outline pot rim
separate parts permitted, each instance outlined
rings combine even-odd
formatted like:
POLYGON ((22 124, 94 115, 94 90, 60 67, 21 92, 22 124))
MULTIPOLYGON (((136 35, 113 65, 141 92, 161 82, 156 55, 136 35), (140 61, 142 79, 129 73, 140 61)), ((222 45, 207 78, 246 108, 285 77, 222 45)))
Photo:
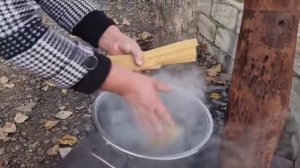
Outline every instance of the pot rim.
POLYGON ((196 153, 208 142, 212 135, 214 126, 212 117, 208 109, 203 103, 201 100, 194 96, 190 94, 190 96, 191 96, 198 101, 200 105, 204 108, 208 122, 209 126, 208 125, 208 130, 205 136, 201 142, 196 146, 184 152, 178 153, 179 154, 160 156, 161 157, 149 156, 140 154, 132 152, 119 146, 107 138, 108 137, 106 133, 103 129, 99 122, 97 122, 96 116, 97 110, 97 106, 98 108, 101 104, 103 99, 111 94, 110 92, 102 91, 95 100, 93 104, 92 113, 92 118, 97 130, 100 132, 101 136, 106 142, 109 146, 110 145, 120 151, 135 157, 152 160, 156 160, 165 161, 181 159, 187 157, 188 157, 196 153))

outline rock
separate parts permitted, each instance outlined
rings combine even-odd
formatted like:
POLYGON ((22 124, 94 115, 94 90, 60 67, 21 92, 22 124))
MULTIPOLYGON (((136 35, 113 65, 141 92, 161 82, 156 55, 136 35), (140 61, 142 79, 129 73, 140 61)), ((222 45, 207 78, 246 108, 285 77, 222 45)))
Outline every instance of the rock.
POLYGON ((28 113, 32 112, 32 108, 36 105, 36 103, 31 101, 31 102, 23 106, 20 106, 16 108, 16 111, 28 113))
POLYGON ((69 152, 73 149, 70 147, 66 147, 68 148, 60 148, 59 151, 61 157, 64 158, 65 156, 69 154, 69 152))

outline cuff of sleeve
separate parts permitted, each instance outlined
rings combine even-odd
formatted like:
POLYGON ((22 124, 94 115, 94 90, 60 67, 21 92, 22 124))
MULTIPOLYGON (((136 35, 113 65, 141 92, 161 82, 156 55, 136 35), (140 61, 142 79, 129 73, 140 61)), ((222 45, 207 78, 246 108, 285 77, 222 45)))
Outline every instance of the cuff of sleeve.
POLYGON ((108 18, 104 12, 100 11, 93 11, 86 15, 74 28, 72 32, 72 34, 81 38, 85 41, 91 44, 93 47, 98 48, 98 42, 100 38, 105 31, 108 27, 115 24, 112 19, 108 18))
POLYGON ((95 54, 95 55, 98 59, 98 64, 96 68, 92 70, 88 71, 88 72, 83 79, 82 79, 74 86, 71 88, 79 92, 87 94, 91 94, 100 89, 100 88, 106 79, 110 71, 111 67, 111 60, 105 56, 98 53, 95 54))

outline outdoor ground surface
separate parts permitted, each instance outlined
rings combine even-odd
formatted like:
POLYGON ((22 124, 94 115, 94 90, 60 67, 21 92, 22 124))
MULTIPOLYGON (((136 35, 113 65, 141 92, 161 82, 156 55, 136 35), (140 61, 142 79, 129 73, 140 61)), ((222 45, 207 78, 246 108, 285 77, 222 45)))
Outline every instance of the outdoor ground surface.
MULTIPOLYGON (((16 131, 10 134, 4 141, 0 139, 0 160, 5 168, 40 167, 51 167, 61 160, 61 156, 56 150, 52 151, 47 151, 56 145, 60 144, 59 140, 65 135, 70 135, 78 138, 78 141, 85 137, 87 131, 89 131, 92 125, 91 114, 91 107, 95 96, 85 95, 69 90, 63 90, 50 85, 46 83, 42 80, 34 77, 28 73, 18 70, 13 66, 1 61, 0 64, 0 78, 7 77, 9 85, 0 85, 0 128, 4 126, 7 121, 16 125, 16 131), (54 116, 60 111, 68 111, 73 112, 71 116, 64 120, 59 119, 54 116), (29 118, 18 125, 14 120, 17 113, 23 114, 29 118), (54 127, 48 130, 44 127, 47 121, 59 121, 54 127)), ((149 0, 134 1, 126 0, 119 1, 105 0, 100 2, 106 12, 115 19, 122 31, 138 41, 144 50, 151 49, 152 45, 151 36, 155 36, 154 23, 155 16, 153 2, 149 0)), ((199 61, 201 68, 205 73, 207 68, 212 68, 208 77, 211 82, 207 88, 208 107, 215 112, 213 116, 217 125, 222 125, 223 121, 223 113, 226 111, 229 74, 220 72, 219 67, 213 57, 206 52, 206 47, 202 45, 202 50, 199 61)), ((47 24, 62 34, 68 36, 67 33, 62 30, 50 19, 44 15, 44 19, 47 24)), ((71 146, 77 141, 73 139, 66 142, 71 142, 71 146)), ((67 147, 61 144, 59 148, 67 147)))

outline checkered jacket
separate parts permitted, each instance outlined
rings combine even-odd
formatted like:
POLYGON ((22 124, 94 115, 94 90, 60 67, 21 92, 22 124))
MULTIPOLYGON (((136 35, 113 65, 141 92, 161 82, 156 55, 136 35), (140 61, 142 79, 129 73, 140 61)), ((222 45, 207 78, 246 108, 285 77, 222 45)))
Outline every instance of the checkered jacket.
POLYGON ((43 24, 42 20, 37 11, 41 7, 46 12, 62 27, 71 33, 81 38, 91 44, 94 48, 98 48, 98 41, 106 28, 115 23, 99 10, 98 6, 94 4, 89 0, 0 0, 0 56, 15 64, 20 67, 33 72, 47 80, 51 81, 59 86, 69 88, 73 88, 78 91, 86 93, 91 93, 98 89, 104 81, 108 74, 111 66, 110 60, 106 57, 97 53, 94 49, 86 47, 82 47, 79 43, 73 42, 61 36, 43 24))

